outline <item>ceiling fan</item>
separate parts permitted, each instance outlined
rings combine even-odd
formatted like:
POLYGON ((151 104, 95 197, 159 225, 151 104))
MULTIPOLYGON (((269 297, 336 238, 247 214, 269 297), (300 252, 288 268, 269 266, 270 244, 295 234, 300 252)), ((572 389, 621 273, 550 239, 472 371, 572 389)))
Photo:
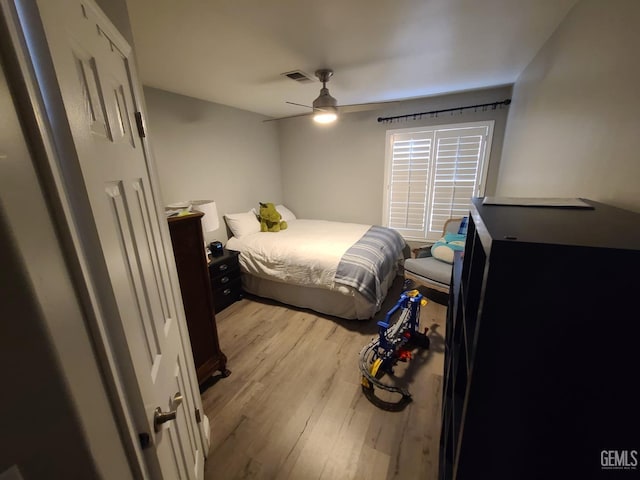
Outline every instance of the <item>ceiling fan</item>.
MULTIPOLYGON (((312 106, 286 101, 285 103, 312 109, 313 120, 319 123, 331 123, 337 119, 338 111, 337 100, 331 96, 326 84, 333 75, 333 70, 329 69, 320 69, 315 72, 315 76, 321 81, 323 85, 320 91, 320 95, 313 101, 312 106)), ((295 117, 309 115, 306 113, 301 115, 295 115, 265 120, 266 121, 280 120, 295 117)))
POLYGON ((333 75, 333 71, 330 69, 320 69, 315 72, 316 77, 321 81, 323 85, 320 91, 320 95, 314 100, 311 107, 310 107, 292 102, 285 102, 290 104, 302 106, 313 109, 313 120, 319 123, 330 123, 336 120, 338 112, 337 104, 337 100, 331 96, 327 87, 326 84, 333 75))
MULTIPOLYGON (((347 105, 342 105, 338 106, 336 99, 330 95, 329 91, 326 85, 329 80, 333 75, 333 70, 329 69, 317 69, 315 75, 323 84, 318 97, 313 101, 312 106, 286 101, 287 104, 299 106, 312 109, 311 113, 315 122, 325 124, 333 122, 337 119, 339 109, 354 107, 362 107, 386 104, 397 103, 397 101, 388 101, 347 105)), ((264 120, 265 122, 309 115, 309 112, 304 114, 294 115, 264 120)))

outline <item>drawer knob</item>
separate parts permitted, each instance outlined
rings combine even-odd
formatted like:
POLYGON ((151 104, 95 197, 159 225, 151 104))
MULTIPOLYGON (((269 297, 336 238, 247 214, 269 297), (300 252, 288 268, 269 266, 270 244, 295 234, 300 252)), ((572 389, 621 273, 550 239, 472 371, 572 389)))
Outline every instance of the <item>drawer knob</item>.
POLYGON ((230 294, 231 293, 231 289, 228 288, 224 290, 223 293, 225 296, 230 294))
POLYGON ((227 276, 225 276, 220 279, 221 284, 225 284, 229 282, 229 277, 227 276))
POLYGON ((228 269, 228 265, 227 264, 223 264, 219 266, 219 270, 222 271, 226 271, 228 269))

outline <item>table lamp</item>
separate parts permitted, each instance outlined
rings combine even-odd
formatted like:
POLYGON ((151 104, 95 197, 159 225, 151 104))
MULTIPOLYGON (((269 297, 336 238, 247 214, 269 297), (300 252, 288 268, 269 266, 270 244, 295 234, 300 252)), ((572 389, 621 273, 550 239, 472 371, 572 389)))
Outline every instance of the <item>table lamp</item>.
MULTIPOLYGON (((218 230, 220 226, 217 209, 215 201, 209 200, 195 200, 190 202, 194 209, 204 213, 202 220, 202 225, 204 233, 206 239, 208 233, 218 230)), ((214 241, 209 244, 209 251, 214 256, 221 256, 223 253, 222 243, 218 241, 214 241)))

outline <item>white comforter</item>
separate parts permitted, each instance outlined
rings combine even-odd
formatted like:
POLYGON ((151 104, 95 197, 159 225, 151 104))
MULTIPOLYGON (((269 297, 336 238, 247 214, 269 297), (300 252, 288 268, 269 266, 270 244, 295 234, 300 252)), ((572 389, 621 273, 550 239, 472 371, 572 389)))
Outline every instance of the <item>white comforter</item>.
POLYGON ((262 232, 246 235, 239 238, 233 237, 226 243, 226 248, 242 252, 239 259, 243 270, 255 276, 298 285, 312 285, 333 290, 340 287, 333 282, 337 267, 344 253, 368 231, 370 225, 314 220, 298 219, 288 222, 288 229, 278 232, 262 232))

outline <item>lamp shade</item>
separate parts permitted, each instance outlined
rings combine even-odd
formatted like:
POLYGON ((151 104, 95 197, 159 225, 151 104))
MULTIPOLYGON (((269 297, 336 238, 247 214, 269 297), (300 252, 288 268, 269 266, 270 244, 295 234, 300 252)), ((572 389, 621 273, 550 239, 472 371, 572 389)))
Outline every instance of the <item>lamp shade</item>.
POLYGON ((191 202, 194 209, 203 213, 202 221, 202 225, 204 232, 212 232, 219 229, 220 226, 217 209, 215 201, 209 200, 195 200, 191 202))

